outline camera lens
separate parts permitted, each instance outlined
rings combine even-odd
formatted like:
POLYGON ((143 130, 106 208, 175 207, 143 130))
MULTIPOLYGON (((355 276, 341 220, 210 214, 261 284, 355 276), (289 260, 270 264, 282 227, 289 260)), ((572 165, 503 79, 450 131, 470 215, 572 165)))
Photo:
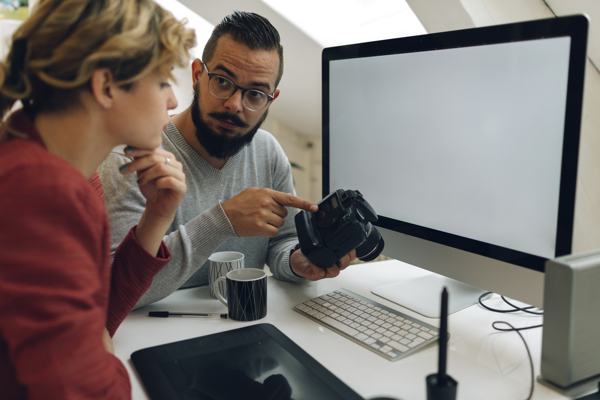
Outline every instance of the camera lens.
POLYGON ((368 223, 367 225, 368 231, 369 231, 365 240, 361 245, 356 248, 356 253, 358 258, 363 261, 370 261, 374 259, 380 255, 384 247, 384 241, 379 232, 372 224, 368 223))

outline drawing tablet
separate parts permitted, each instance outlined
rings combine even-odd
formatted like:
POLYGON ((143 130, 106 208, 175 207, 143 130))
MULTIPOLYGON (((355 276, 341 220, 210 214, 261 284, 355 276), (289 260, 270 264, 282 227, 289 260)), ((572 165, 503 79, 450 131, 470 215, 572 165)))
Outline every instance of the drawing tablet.
POLYGON ((150 399, 238 400, 242 399, 279 400, 336 400, 350 400, 362 398, 271 324, 257 324, 251 326, 210 335, 138 350, 130 356, 150 399))

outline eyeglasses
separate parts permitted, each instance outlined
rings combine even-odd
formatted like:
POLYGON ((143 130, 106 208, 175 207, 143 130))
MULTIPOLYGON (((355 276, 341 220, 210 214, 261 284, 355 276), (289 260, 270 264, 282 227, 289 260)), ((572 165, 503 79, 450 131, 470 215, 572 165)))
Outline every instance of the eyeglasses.
POLYGON ((251 111, 258 111, 266 107, 267 104, 275 99, 274 94, 268 94, 258 89, 246 88, 238 85, 228 78, 224 76, 215 73, 209 72, 207 67, 207 74, 209 78, 209 92, 216 98, 225 100, 229 98, 238 90, 240 90, 242 94, 242 105, 247 109, 251 111))

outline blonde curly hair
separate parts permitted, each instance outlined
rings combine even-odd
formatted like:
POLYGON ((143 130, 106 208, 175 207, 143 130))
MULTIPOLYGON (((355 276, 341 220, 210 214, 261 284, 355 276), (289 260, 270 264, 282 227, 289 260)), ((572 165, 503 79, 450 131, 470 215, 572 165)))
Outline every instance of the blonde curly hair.
POLYGON ((110 70, 117 84, 126 90, 145 75, 156 70, 170 77, 173 65, 184 66, 189 56, 189 49, 195 45, 195 35, 193 30, 187 28, 170 13, 151 0, 40 0, 29 17, 13 34, 11 47, 6 59, 0 62, 0 117, 4 116, 19 99, 26 110, 34 112, 60 111, 77 104, 79 91, 87 89, 94 69, 103 68, 110 70))

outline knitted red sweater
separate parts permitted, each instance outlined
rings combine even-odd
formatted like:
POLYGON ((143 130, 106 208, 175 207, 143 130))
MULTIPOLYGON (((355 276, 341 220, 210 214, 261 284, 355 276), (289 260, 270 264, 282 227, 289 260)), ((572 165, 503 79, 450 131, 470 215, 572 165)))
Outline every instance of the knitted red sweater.
POLYGON ((112 267, 109 252, 109 230, 103 201, 94 188, 81 174, 66 162, 47 151, 29 124, 20 121, 22 130, 29 132, 31 139, 13 139, 0 143, 0 394, 3 399, 118 399, 130 397, 130 386, 125 368, 118 359, 105 350, 101 339, 104 326, 112 334, 150 284, 155 273, 168 262, 169 254, 164 244, 156 258, 148 254, 135 241, 135 229, 131 230, 117 251, 112 267))

